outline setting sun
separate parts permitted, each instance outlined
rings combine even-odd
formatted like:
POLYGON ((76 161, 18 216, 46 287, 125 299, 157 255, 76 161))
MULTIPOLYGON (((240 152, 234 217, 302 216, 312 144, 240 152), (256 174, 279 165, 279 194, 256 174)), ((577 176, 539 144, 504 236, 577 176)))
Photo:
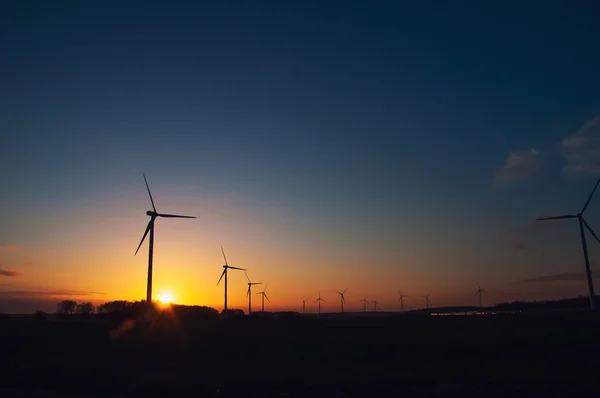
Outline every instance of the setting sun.
POLYGON ((172 294, 168 292, 163 292, 159 297, 159 301, 164 304, 168 304, 173 302, 174 299, 172 294))

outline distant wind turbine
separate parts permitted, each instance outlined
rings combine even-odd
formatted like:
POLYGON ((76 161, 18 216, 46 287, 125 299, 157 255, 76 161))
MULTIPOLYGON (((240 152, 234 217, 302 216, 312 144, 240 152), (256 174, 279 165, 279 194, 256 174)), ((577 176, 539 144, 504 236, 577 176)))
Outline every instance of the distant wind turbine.
POLYGON ((245 271, 245 274, 248 281, 248 286, 247 293, 246 297, 248 298, 248 314, 252 314, 251 297, 251 287, 254 285, 258 285, 263 283, 253 282, 252 283, 249 277, 245 271))
POLYGON ((307 312, 305 311, 306 303, 308 299, 304 299, 302 300, 303 304, 302 306, 303 310, 303 313, 307 312))
POLYGON ((481 284, 477 283, 478 287, 478 289, 476 293, 475 292, 475 296, 478 295, 479 295, 480 307, 483 308, 483 304, 482 293, 486 292, 484 291, 486 290, 482 290, 480 285, 481 284))
POLYGON ((342 292, 338 292, 336 293, 340 295, 341 305, 341 311, 343 314, 344 310, 345 297, 344 295, 348 288, 347 288, 342 292))
POLYGON ((227 301, 228 295, 227 297, 228 292, 227 287, 228 289, 228 279, 227 277, 228 273, 228 269, 246 271, 246 269, 230 266, 228 264, 224 251, 223 247, 221 245, 221 249, 222 253, 225 263, 223 266, 224 269, 217 283, 217 287, 224 276, 224 310, 227 310, 227 301))
POLYGON ((149 222, 142 238, 135 252, 136 255, 149 232, 150 235, 149 240, 148 270, 147 275, 147 293, 146 302, 150 304, 152 301, 152 285, 153 263, 154 232, 155 224, 156 217, 173 218, 197 218, 192 216, 186 216, 170 214, 162 214, 157 212, 145 175, 143 174, 144 179, 151 202, 153 210, 150 210, 145 213, 151 218, 149 222))
POLYGON ((401 311, 404 312, 404 305, 403 301, 404 297, 408 297, 407 296, 402 294, 400 290, 398 290, 399 298, 399 300, 401 304, 401 311))
POLYGON ((363 312, 367 312, 367 306, 368 302, 366 296, 365 296, 363 300, 361 300, 359 301, 364 303, 364 307, 363 312))
POLYGON ((270 301, 267 295, 266 296, 266 291, 267 285, 265 284, 264 290, 261 292, 255 293, 261 295, 262 303, 262 312, 264 312, 264 301, 265 297, 270 303, 270 301))
POLYGON ((429 297, 430 294, 428 294, 424 296, 426 304, 426 309, 430 308, 429 307, 430 302, 429 297))
POLYGON ((378 302, 379 301, 375 300, 371 302, 374 304, 374 312, 377 312, 377 306, 378 302))
POLYGON ((576 218, 578 219, 581 239, 586 271, 589 292, 590 306, 592 311, 596 311, 596 300, 591 271, 585 235, 584 227, 588 230, 597 241, 600 242, 600 240, 583 217, 583 214, 586 210, 597 187, 600 182, 600 178, 596 183, 581 211, 575 215, 568 215, 549 217, 537 218, 538 221, 545 220, 576 218))
POLYGON ((320 316, 321 312, 321 302, 326 302, 322 297, 321 299, 320 293, 319 291, 319 295, 318 299, 314 302, 317 302, 318 304, 318 313, 320 316))

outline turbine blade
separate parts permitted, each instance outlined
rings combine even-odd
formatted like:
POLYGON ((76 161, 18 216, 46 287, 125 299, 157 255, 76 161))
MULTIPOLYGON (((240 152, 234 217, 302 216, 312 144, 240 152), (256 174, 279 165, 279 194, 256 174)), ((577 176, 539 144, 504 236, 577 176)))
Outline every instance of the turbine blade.
POLYGON ((347 288, 341 293, 343 294, 349 289, 347 288))
POLYGON ((235 267, 229 266, 230 269, 238 270, 247 271, 246 269, 235 267))
POLYGON ((224 250, 221 244, 221 250, 224 258, 225 264, 226 265, 228 265, 227 260, 225 255, 224 250))
POLYGON ((151 200, 152 205, 154 212, 157 212, 157 210, 156 210, 152 195, 151 194, 148 183, 144 173, 143 175, 149 196, 151 200))
POLYGON ((268 284, 265 284, 265 286, 263 290, 263 292, 267 292, 266 291, 268 284))
POLYGON ((227 269, 224 269, 217 283, 217 287, 218 286, 223 277, 227 271, 227 269))
POLYGON ((596 189, 597 189, 599 182, 600 184, 600 180, 599 178, 595 185, 588 198, 581 212, 582 215, 586 210, 596 189))
POLYGON ((251 284, 251 281, 248 275, 247 276, 247 272, 244 271, 244 273, 247 279, 249 284, 251 284))
POLYGON ((248 286, 246 297, 247 299, 250 293, 251 288, 252 287, 248 286))
POLYGON ((158 216, 166 218, 183 218, 194 219, 198 217, 192 216, 177 215, 171 214, 158 214, 158 216))
POLYGON ((591 228, 587 222, 582 218, 583 223, 586 228, 593 236, 596 240, 597 241, 600 243, 600 240, 593 230, 591 228))
POLYGON ((564 215, 564 216, 546 217, 541 218, 537 218, 536 221, 546 220, 565 219, 573 218, 577 218, 577 216, 575 215, 564 215))
POLYGON ((153 219, 151 219, 148 224, 144 234, 136 250, 134 255, 136 255, 140 248, 147 235, 152 227, 153 221, 153 219))
POLYGON ((267 295, 265 294, 267 293, 264 293, 264 297, 270 302, 270 301, 267 295))

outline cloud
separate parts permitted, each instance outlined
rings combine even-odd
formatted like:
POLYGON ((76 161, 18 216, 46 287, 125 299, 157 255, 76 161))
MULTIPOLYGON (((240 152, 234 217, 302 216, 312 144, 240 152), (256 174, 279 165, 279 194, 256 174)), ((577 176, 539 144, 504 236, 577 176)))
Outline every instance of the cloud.
MULTIPOLYGON (((586 272, 571 272, 569 273, 565 273, 546 276, 542 276, 518 281, 516 283, 524 284, 531 283, 556 282, 573 281, 587 281, 586 272)), ((599 271, 592 271, 595 272, 597 273, 599 271)))
POLYGON ((0 251, 13 251, 17 250, 18 247, 16 245, 12 244, 5 244, 1 246, 0 247, 0 251))
POLYGON ((600 115, 586 122, 580 129, 566 137, 560 144, 560 148, 565 161, 565 170, 570 172, 593 173, 600 173, 600 115))
POLYGON ((22 274, 16 271, 13 271, 2 268, 0 268, 0 276, 13 277, 21 275, 22 274))
POLYGON ((515 151, 511 152, 505 161, 503 166, 497 173, 494 180, 498 182, 509 182, 524 179, 533 175, 540 169, 540 151, 533 148, 532 149, 515 151))

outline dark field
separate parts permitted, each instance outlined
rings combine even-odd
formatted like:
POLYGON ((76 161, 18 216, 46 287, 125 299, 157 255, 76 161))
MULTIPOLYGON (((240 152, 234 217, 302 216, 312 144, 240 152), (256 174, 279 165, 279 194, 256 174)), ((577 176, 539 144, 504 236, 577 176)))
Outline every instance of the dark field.
POLYGON ((89 322, 94 316, 88 316, 86 322, 60 323, 5 319, 0 320, 1 354, 2 367, 0 388, 37 389, 75 396, 115 396, 197 397, 254 396, 268 397, 407 396, 581 396, 600 396, 600 380, 598 366, 600 319, 587 312, 577 313, 451 317, 405 316, 358 318, 315 317, 284 320, 252 319, 248 318, 206 322, 191 321, 163 315, 152 327, 137 326, 113 340, 108 333, 114 326, 89 322))

